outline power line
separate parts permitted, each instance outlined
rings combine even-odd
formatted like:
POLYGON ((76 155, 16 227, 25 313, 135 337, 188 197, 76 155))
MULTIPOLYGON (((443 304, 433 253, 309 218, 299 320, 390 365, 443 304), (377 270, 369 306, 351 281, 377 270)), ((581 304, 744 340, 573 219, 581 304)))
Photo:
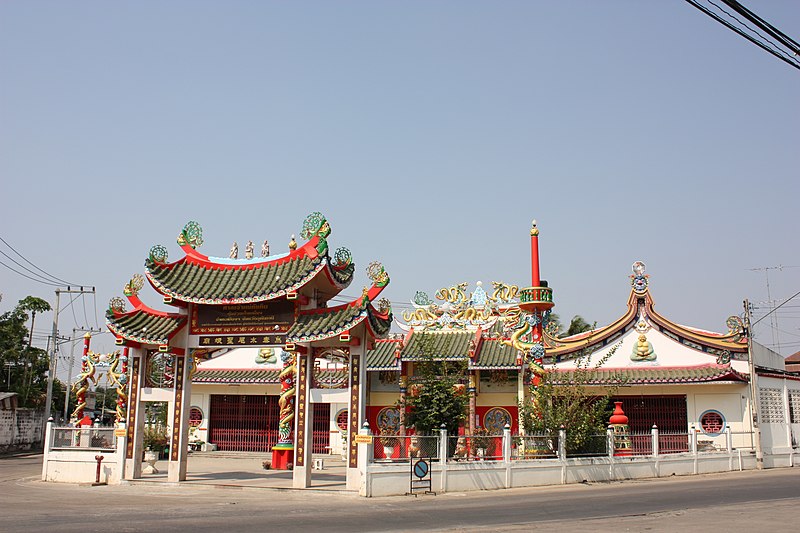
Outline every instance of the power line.
POLYGON ((719 15, 708 8, 700 4, 695 0, 685 0, 689 4, 708 15, 738 34, 755 44, 769 53, 793 67, 800 70, 800 63, 796 60, 784 52, 777 53, 771 48, 759 40, 753 37, 731 23, 724 19, 719 15))
POLYGON ((726 4, 760 28, 768 33, 788 48, 793 51, 795 55, 800 54, 800 44, 789 37, 741 4, 735 0, 721 0, 726 4))
POLYGON ((756 30, 752 28, 738 18, 727 11, 712 0, 708 0, 709 3, 713 5, 719 10, 724 13, 730 18, 734 20, 753 34, 758 35, 762 39, 767 42, 770 48, 775 52, 791 59, 793 59, 787 53, 781 50, 773 43, 766 37, 756 30))
POLYGON ((85 297, 84 293, 81 293, 81 298, 83 310, 84 317, 85 321, 85 325, 89 326, 89 322, 87 317, 86 308, 85 297))
MULTIPOLYGON (((64 280, 53 275, 42 269, 29 260, 19 252, 4 239, 0 236, 0 242, 4 243, 7 247, 11 249, 13 252, 27 263, 46 276, 39 276, 45 279, 50 278, 55 281, 61 284, 68 285, 80 285, 75 283, 71 283, 64 280)), ((2 254, 5 255, 11 259, 11 258, 4 253, 2 254)))
POLYGON ((60 284, 47 282, 40 279, 34 278, 30 276, 18 271, 12 267, 1 261, 0 260, 0 265, 1 265, 18 274, 33 281, 47 285, 57 287, 61 286, 60 284))

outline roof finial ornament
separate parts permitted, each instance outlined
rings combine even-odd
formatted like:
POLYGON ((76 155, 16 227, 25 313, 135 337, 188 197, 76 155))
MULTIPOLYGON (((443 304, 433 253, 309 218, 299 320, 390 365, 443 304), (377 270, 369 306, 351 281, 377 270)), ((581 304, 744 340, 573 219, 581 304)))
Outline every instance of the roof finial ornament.
POLYGON ((645 275, 646 265, 641 261, 635 261, 632 266, 633 275, 631 277, 631 284, 635 293, 639 294, 643 294, 647 291, 648 285, 648 276, 645 275))
POLYGON ((238 257, 238 242, 234 241, 230 251, 229 257, 232 259, 237 259, 238 257))
POLYGON ((537 223, 536 219, 533 219, 532 222, 530 233, 531 236, 537 236, 539 235, 539 231, 537 227, 537 223))
POLYGON ((248 259, 252 259, 254 256, 254 243, 250 240, 249 240, 246 245, 245 250, 245 258, 248 259))
POLYGON ((298 244, 296 241, 295 234, 291 235, 291 239, 288 246, 291 251, 293 251, 297 249, 298 244))
POLYGON ((268 240, 264 240, 264 241, 261 248, 261 257, 268 257, 270 254, 270 249, 269 245, 268 240))

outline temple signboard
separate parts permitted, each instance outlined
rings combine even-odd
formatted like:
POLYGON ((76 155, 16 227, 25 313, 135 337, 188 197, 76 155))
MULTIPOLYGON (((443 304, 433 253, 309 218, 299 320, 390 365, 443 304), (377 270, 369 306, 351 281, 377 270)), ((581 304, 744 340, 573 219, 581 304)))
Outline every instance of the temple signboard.
POLYGON ((190 333, 194 335, 212 335, 216 337, 225 338, 224 344, 237 344, 242 345, 251 344, 250 339, 260 335, 283 336, 295 321, 295 307, 293 301, 285 300, 272 301, 248 304, 226 305, 209 305, 197 304, 192 307, 190 327, 190 333), (246 339, 241 342, 227 342, 231 339, 238 341, 239 337, 246 339))
POLYGON ((257 335, 221 335, 199 336, 199 345, 202 347, 247 346, 253 346, 276 345, 281 346, 286 344, 286 333, 281 334, 257 335))

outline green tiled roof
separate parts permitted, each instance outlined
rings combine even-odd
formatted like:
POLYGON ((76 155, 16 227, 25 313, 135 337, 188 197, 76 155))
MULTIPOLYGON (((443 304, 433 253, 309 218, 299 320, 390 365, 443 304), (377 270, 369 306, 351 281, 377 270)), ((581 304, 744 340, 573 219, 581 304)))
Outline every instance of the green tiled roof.
POLYGON ((167 344, 170 336, 179 329, 186 321, 186 317, 171 315, 165 316, 152 314, 139 310, 116 316, 109 310, 106 315, 106 322, 109 329, 116 335, 125 339, 145 344, 167 344))
POLYGON ((375 343, 374 349, 368 351, 366 355, 367 366, 367 370, 398 370, 397 359, 395 353, 401 341, 393 339, 391 340, 382 340, 375 343))
MULTIPOLYGON (((218 265, 198 263, 185 258, 173 264, 158 263, 149 258, 145 262, 148 277, 159 290, 179 300, 200 303, 242 303, 263 301, 275 298, 297 289, 303 285, 327 265, 327 258, 319 256, 313 259, 307 256, 299 256, 288 261, 259 264, 237 268, 222 268, 218 265)), ((351 265, 333 275, 337 283, 344 285, 352 278, 355 266, 351 265)))
POLYGON ((355 264, 351 262, 348 266, 342 269, 331 268, 331 272, 336 283, 340 285, 348 285, 352 280, 354 275, 355 269, 355 264))
MULTIPOLYGON (((255 369, 198 369, 192 377, 192 383, 257 384, 275 384, 280 382, 279 376, 281 369, 261 369, 257 368, 255 369)), ((321 381, 329 379, 333 381, 340 381, 346 377, 346 370, 336 370, 332 371, 322 370, 315 376, 321 381)))
POLYGON ((429 357, 436 359, 463 359, 468 358, 470 341, 475 337, 475 332, 463 331, 454 332, 448 331, 444 332, 436 331, 437 332, 414 333, 401 355, 402 359, 411 361, 429 357))
POLYGON ((511 368, 515 369, 519 367, 517 363, 517 352, 513 347, 503 344, 501 339, 484 339, 480 346, 476 361, 472 367, 482 369, 507 369, 511 368))
POLYGON ((368 308, 368 318, 370 326, 377 336, 383 337, 389 333, 393 317, 391 311, 386 318, 385 318, 373 312, 372 308, 368 308))
MULTIPOLYGON (((616 368, 604 368, 588 371, 588 384, 598 385, 616 383, 623 379, 626 385, 639 384, 668 384, 722 381, 747 381, 747 376, 740 374, 728 365, 709 364, 695 367, 642 367, 616 368)), ((558 369, 557 383, 566 384, 573 381, 574 370, 558 369)))
POLYGON ((287 342, 305 342, 324 339, 340 334, 357 324, 368 311, 360 306, 343 305, 332 308, 328 312, 299 315, 296 321, 287 332, 287 342))
POLYGON ((198 369, 192 377, 192 383, 254 383, 258 384, 265 383, 279 383, 279 379, 280 369, 243 369, 239 370, 219 369, 198 369))

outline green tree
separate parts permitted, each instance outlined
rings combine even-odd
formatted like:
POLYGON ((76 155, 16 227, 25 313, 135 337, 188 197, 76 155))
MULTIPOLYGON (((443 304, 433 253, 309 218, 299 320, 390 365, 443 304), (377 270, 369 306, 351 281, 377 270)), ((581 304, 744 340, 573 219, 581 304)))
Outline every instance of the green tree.
POLYGON ((414 376, 411 386, 411 390, 404 403, 399 407, 407 409, 407 424, 415 429, 418 434, 430 434, 444 426, 450 435, 457 434, 459 428, 466 418, 468 399, 464 385, 459 382, 467 376, 467 360, 441 361, 435 359, 434 336, 430 334, 416 333, 420 353, 414 355, 414 376))
POLYGON ((577 358, 575 368, 568 371, 557 371, 555 365, 546 368, 538 387, 531 385, 529 400, 519 406, 524 429, 527 434, 557 435, 561 427, 566 428, 566 453, 582 453, 603 450, 605 445, 601 435, 605 434, 610 414, 610 399, 626 381, 622 375, 614 375, 607 377, 603 387, 591 386, 595 371, 599 370, 618 349, 619 343, 596 363, 592 366, 589 356, 583 355, 577 358))
POLYGON ((14 309, 0 315, 0 360, 3 364, 5 387, 8 391, 18 393, 21 407, 40 407, 44 404, 49 360, 46 351, 32 346, 32 333, 36 314, 51 310, 49 304, 41 299, 29 296, 20 301, 14 309), (26 327, 29 312, 31 320, 31 329, 26 327))
POLYGON ((594 329, 594 325, 587 323, 583 317, 579 315, 575 315, 571 321, 566 333, 567 337, 581 333, 590 331, 594 329))

